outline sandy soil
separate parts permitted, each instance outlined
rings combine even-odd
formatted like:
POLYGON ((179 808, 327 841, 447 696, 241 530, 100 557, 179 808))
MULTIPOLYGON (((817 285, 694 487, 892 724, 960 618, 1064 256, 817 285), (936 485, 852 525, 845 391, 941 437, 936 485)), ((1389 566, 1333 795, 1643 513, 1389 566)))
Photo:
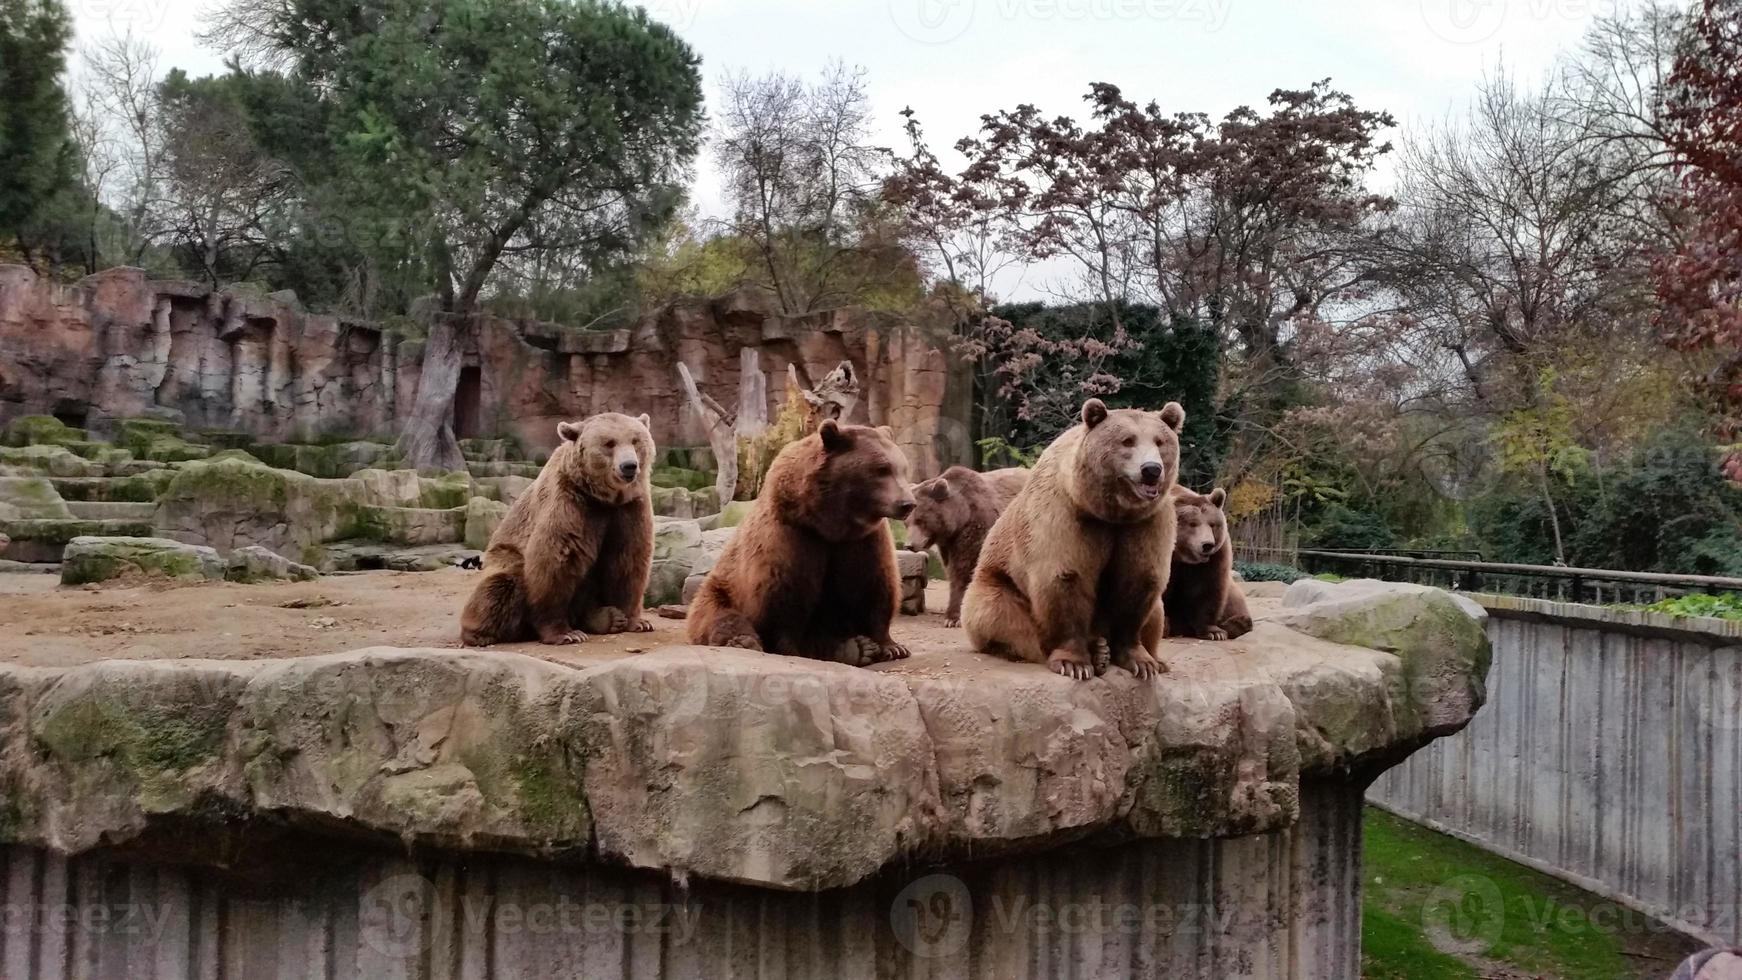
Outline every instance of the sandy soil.
MULTIPOLYGON (((458 648, 458 615, 478 573, 454 569, 423 573, 375 572, 328 576, 317 582, 288 584, 104 587, 61 588, 53 575, 0 574, 0 662, 32 666, 66 666, 106 659, 247 659, 309 656, 380 646, 415 648, 458 648)), ((651 615, 654 633, 598 637, 579 647, 546 647, 535 643, 498 647, 561 663, 587 665, 685 642, 682 622, 651 615)), ((960 629, 945 628, 940 612, 918 617, 899 617, 893 632, 917 657, 901 668, 931 674, 953 672, 969 654, 960 629)), ((928 610, 943 610, 948 586, 936 582, 928 594, 928 610)), ((1253 612, 1260 613, 1272 603, 1256 599, 1253 612)))

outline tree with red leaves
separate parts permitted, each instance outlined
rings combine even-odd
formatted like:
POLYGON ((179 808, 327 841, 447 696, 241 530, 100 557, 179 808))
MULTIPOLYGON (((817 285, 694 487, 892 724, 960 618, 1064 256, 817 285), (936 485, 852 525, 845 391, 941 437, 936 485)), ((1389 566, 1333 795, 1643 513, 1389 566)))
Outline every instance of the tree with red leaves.
POLYGON ((1742 422, 1742 302, 1742 0, 1706 0, 1678 56, 1666 93, 1667 142, 1676 154, 1679 179, 1679 203, 1685 223, 1679 244, 1656 263, 1657 292, 1662 304, 1657 323, 1668 343, 1680 350, 1712 352, 1716 362, 1706 378, 1707 386, 1731 414, 1725 426, 1734 432, 1742 422))

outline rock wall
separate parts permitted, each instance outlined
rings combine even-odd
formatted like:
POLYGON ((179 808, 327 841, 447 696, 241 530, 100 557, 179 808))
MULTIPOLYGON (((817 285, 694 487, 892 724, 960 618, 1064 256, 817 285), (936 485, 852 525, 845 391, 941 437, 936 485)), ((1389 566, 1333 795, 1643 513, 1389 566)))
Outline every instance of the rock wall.
MULTIPOLYGON (((199 429, 235 430, 273 441, 374 437, 391 441, 415 400, 423 343, 377 325, 306 311, 289 291, 269 294, 150 279, 139 269, 114 268, 67 287, 40 279, 26 267, 0 264, 0 425, 21 415, 53 415, 101 434, 112 419, 160 415, 199 429)), ((846 359, 869 383, 852 421, 891 425, 921 479, 963 459, 970 449, 966 434, 967 374, 947 356, 946 336, 929 327, 861 310, 838 310, 798 317, 777 316, 753 292, 669 304, 626 329, 581 332, 553 324, 480 317, 470 332, 455 421, 460 437, 518 437, 531 449, 554 445, 556 422, 602 411, 647 412, 660 445, 705 446, 705 434, 681 396, 675 365, 686 363, 702 388, 723 404, 737 404, 741 348, 758 349, 773 414, 777 413, 790 363, 808 385, 846 359)))

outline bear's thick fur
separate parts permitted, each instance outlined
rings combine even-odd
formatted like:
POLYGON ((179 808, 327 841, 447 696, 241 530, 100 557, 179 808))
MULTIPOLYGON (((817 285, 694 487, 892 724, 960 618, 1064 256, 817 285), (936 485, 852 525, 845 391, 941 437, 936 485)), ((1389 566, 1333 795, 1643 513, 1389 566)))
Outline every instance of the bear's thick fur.
POLYGON ((577 423, 559 423, 561 442, 534 482, 515 502, 492 537, 484 558, 484 576, 461 614, 462 642, 469 647, 536 639, 550 645, 584 642, 587 632, 603 634, 652 630, 642 615, 653 547, 653 521, 649 482, 654 448, 646 414, 636 418, 608 412, 577 423))
POLYGON ((1030 469, 1017 467, 993 470, 985 472, 981 476, 997 496, 1000 513, 1007 508, 1026 485, 1032 474, 1030 469))
POLYGON ((1177 532, 1169 580, 1163 599, 1166 635, 1211 640, 1230 640, 1251 631, 1253 624, 1240 586, 1233 578, 1233 548, 1228 537, 1225 513, 1222 508, 1227 496, 1220 487, 1203 496, 1184 488, 1175 488, 1172 498, 1177 518, 1177 532))
POLYGON ((771 466, 763 492, 697 593, 687 615, 687 633, 693 644, 731 646, 861 665, 907 657, 909 652, 890 637, 890 626, 900 602, 900 579, 888 519, 905 519, 915 506, 907 481, 907 461, 886 428, 846 426, 825 418, 815 434, 785 446, 771 466))
MULTIPOLYGON (((938 548, 950 580, 950 595, 946 616, 946 626, 960 626, 962 600, 979 558, 985 538, 1008 503, 993 487, 988 476, 958 465, 913 488, 917 507, 906 521, 908 546, 913 551, 924 552, 934 545, 938 548)), ((1027 470, 1001 471, 1021 473, 1025 484, 1027 470)))
POLYGON ((1143 678, 1167 670, 1156 654, 1159 643, 1142 643, 1140 633, 1158 605, 1167 581, 1175 534, 1175 514, 1168 495, 1178 478, 1179 440, 1185 411, 1175 402, 1158 411, 1109 410, 1099 399, 1090 399, 1081 410, 1081 423, 1061 435, 1043 454, 1029 482, 989 533, 963 607, 963 622, 975 649, 1047 665, 1061 675, 1084 680, 1103 668, 1101 653, 1143 678))

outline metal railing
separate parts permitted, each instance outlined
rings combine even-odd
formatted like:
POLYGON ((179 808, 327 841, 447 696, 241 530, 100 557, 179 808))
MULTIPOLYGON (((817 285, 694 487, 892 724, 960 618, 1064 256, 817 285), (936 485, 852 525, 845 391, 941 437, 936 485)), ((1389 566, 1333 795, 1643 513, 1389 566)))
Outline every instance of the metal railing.
POLYGON ((1742 594, 1742 578, 1490 562, 1401 554, 1302 549, 1289 553, 1267 549, 1247 549, 1256 560, 1273 561, 1293 556, 1299 567, 1310 574, 1328 573, 1350 578, 1372 578, 1437 586, 1460 591, 1496 593, 1589 604, 1648 603, 1692 592, 1742 594))

